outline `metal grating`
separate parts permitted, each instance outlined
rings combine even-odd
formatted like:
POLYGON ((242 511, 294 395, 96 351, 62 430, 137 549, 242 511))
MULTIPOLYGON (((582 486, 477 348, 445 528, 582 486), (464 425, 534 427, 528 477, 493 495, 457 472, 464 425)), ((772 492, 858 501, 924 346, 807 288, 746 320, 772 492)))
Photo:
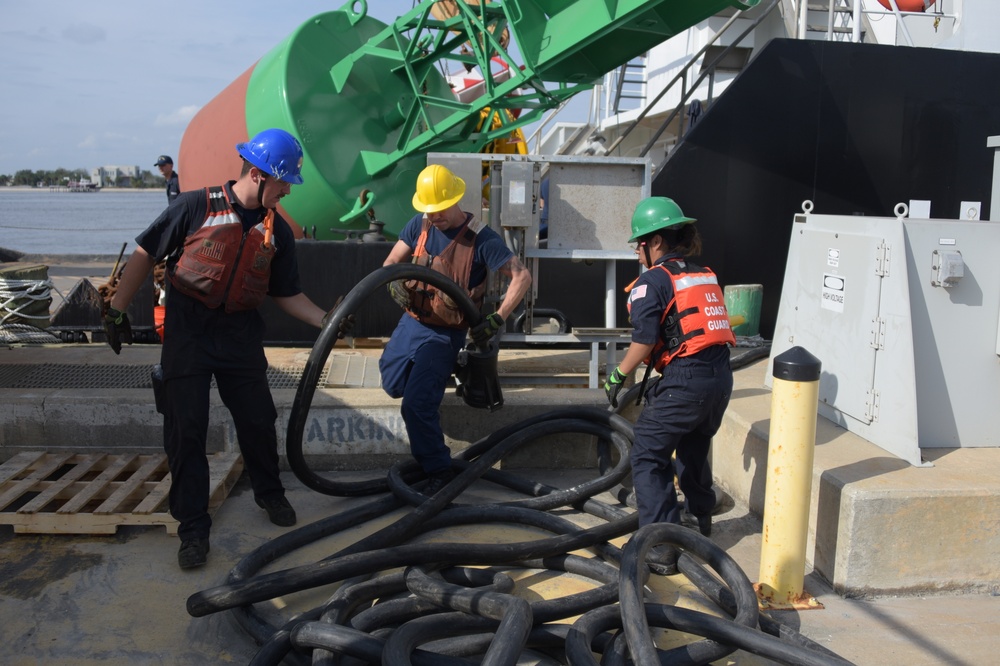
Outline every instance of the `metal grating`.
POLYGON ((15 365, 0 365, 0 388, 12 388, 21 387, 20 383, 23 377, 31 372, 35 366, 29 365, 13 364, 15 365))
POLYGON ((14 381, 2 383, 2 388, 24 389, 33 388, 43 389, 48 388, 54 389, 69 388, 91 389, 112 388, 151 388, 150 374, 152 369, 151 365, 83 365, 61 364, 24 365, 27 371, 21 373, 14 381))
MULTIPOLYGON (((283 367, 276 366, 269 367, 267 372, 269 385, 272 389, 296 389, 300 383, 304 371, 304 367, 294 366, 285 366, 283 367)), ((323 387, 326 381, 327 370, 323 368, 317 381, 317 387, 323 387)))
MULTIPOLYGON (((152 389, 150 376, 153 366, 146 364, 133 365, 12 364, 0 366, 0 389, 152 389)), ((269 367, 267 373, 269 386, 273 389, 296 389, 301 379, 303 367, 269 367)), ((326 370, 319 377, 319 386, 326 385, 326 370)), ((212 387, 217 387, 213 378, 212 387)))

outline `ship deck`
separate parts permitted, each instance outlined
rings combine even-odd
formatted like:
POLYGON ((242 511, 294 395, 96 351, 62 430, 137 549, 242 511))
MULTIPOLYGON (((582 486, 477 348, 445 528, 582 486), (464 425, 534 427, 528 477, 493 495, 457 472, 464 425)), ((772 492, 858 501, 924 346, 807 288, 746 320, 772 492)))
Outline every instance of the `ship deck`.
MULTIPOLYGON (((1000 509, 1000 450, 972 448, 930 451, 932 467, 915 468, 821 418, 817 430, 804 589, 822 609, 769 611, 772 616, 855 664, 991 664, 1000 648, 1000 560, 1000 509)), ((176 568, 177 539, 160 526, 122 525, 114 535, 22 534, 0 525, 0 592, 10 637, 0 649, 2 663, 164 662, 199 665, 207 659, 247 663, 257 649, 225 612, 194 618, 184 610, 189 596, 222 584, 231 568, 250 552, 287 532, 268 523, 243 477, 216 510, 209 564, 188 573, 176 568)), ((76 388, 0 388, 0 397, 8 407, 1 424, 3 460, 22 450, 116 452, 124 439, 132 452, 159 453, 159 430, 150 391, 133 388, 76 388)), ((763 388, 765 359, 737 370, 733 400, 712 451, 715 475, 728 500, 716 517, 712 541, 731 556, 752 582, 758 579, 761 557, 763 488, 770 419, 770 392, 763 388)), ((441 412, 454 449, 502 426, 565 405, 602 407, 605 399, 601 390, 539 386, 507 390, 505 408, 493 414, 471 410, 449 396, 441 412)), ((9 345, 0 350, 0 367, 87 366, 99 374, 101 366, 150 365, 159 357, 156 345, 132 345, 119 356, 96 344, 9 345)), ((585 444, 537 447, 503 462, 503 468, 539 482, 566 489, 594 476, 585 444)), ((346 411, 377 416, 399 411, 379 388, 325 388, 318 391, 310 412, 322 424, 346 411)), ((282 475, 302 527, 357 506, 363 499, 315 493, 287 469, 282 475)), ((347 481, 383 474, 388 462, 406 455, 390 449, 375 457, 355 451, 350 459, 313 452, 309 459, 330 478, 347 481)), ((501 368, 552 372, 554 367, 587 367, 587 350, 510 350, 500 357, 501 368)), ((269 571, 319 560, 394 519, 389 515, 382 522, 316 542, 268 566, 269 571)), ((653 598, 681 606, 700 607, 705 599, 685 576, 653 577, 646 583, 653 598)), ((504 542, 522 537, 506 529, 456 528, 457 532, 429 537, 438 540, 504 542)), ((257 605, 266 616, 279 619, 330 590, 283 597, 257 605)), ((455 500, 463 504, 498 502, 501 490, 481 479, 455 500)), ((267 348, 273 367, 303 367, 309 349, 267 348)), ((580 585, 573 576, 558 576, 528 591, 529 595, 557 596, 580 585)), ((283 425, 295 396, 294 387, 274 389, 283 425)), ((741 650, 720 663, 771 663, 741 650)), ((224 430, 213 431, 214 450, 232 450, 224 430)), ((91 269, 63 267, 56 279, 72 280, 91 269)), ((377 357, 377 348, 339 351, 365 357, 377 357)), ((213 418, 226 414, 215 396, 213 418)), ((106 275, 108 267, 98 261, 95 275, 106 275)), ((616 498, 607 493, 597 498, 615 504, 616 498)), ((566 512, 571 519, 586 521, 580 513, 566 512)))

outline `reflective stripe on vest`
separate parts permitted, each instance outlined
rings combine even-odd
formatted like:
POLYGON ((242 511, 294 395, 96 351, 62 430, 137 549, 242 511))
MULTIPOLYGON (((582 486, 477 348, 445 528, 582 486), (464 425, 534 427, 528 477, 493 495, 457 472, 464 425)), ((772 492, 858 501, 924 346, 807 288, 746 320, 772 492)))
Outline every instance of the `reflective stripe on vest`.
MULTIPOLYGON (((671 280, 675 294, 661 316, 660 341, 655 345, 650 357, 655 360, 655 369, 660 370, 674 358, 680 356, 690 356, 708 347, 721 344, 735 345, 736 341, 731 329, 722 291, 719 286, 717 277, 711 270, 684 261, 668 261, 653 267, 665 270, 671 280)), ((631 312, 631 301, 627 306, 631 312)))
POLYGON ((231 205, 223 187, 213 187, 205 189, 208 205, 208 209, 202 225, 186 239, 180 258, 168 275, 172 285, 185 294, 214 309, 225 303, 225 311, 231 312, 255 309, 262 303, 267 293, 275 247, 264 243, 268 225, 273 223, 273 211, 268 211, 264 222, 255 225, 244 234, 241 219, 231 205))

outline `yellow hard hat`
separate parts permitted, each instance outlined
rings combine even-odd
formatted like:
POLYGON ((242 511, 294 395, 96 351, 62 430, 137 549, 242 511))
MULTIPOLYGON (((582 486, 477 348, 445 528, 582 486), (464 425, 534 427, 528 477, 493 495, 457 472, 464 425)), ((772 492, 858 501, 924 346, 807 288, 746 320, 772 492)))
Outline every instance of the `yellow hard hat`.
POLYGON ((418 176, 415 193, 412 199, 413 206, 417 211, 425 213, 437 212, 448 208, 458 203, 464 194, 465 190, 465 182, 442 165, 432 164, 424 169, 418 176))

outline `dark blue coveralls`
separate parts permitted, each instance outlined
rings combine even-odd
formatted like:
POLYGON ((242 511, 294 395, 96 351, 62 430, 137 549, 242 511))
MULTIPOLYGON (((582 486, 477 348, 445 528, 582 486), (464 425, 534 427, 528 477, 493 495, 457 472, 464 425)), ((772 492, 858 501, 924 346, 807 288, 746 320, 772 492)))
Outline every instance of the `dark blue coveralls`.
MULTIPOLYGON (((167 288, 165 336, 160 358, 164 376, 164 445, 172 478, 169 499, 170 514, 179 521, 179 539, 208 538, 212 520, 208 513, 209 495, 209 466, 206 453, 211 379, 215 377, 220 396, 233 418, 240 449, 255 497, 262 498, 285 493, 280 478, 275 424, 277 413, 267 381, 267 360, 263 349, 264 321, 256 310, 227 313, 224 306, 212 309, 175 289, 167 288)), ((176 262, 186 237, 200 228, 206 217, 207 204, 204 190, 182 192, 135 241, 157 262, 166 256, 168 272, 176 262)), ((301 292, 293 234, 286 222, 276 213, 274 220, 274 250, 268 294, 277 297, 293 296, 301 292)), ((225 187, 246 232, 263 219, 266 209, 245 210, 234 202, 231 180, 225 187)))
MULTIPOLYGON (((467 328, 460 329, 427 325, 404 312, 380 358, 379 365, 383 389, 391 398, 402 398, 401 415, 405 424, 412 454, 427 475, 431 475, 451 468, 451 457, 440 422, 440 406, 458 355, 465 343, 467 328)), ((496 232, 486 226, 476 235, 469 287, 474 287, 486 280, 487 268, 497 270, 513 258, 513 254, 496 232)), ((458 228, 443 232, 431 226, 425 246, 429 255, 440 255, 462 229, 458 228)), ((416 248, 421 231, 423 214, 418 214, 408 222, 398 237, 411 248, 416 248)))
MULTIPOLYGON (((646 403, 634 426, 634 441, 630 455, 633 481, 640 526, 658 522, 680 523, 680 513, 674 481, 675 474, 671 456, 676 452, 678 480, 689 511, 697 516, 711 515, 716 500, 712 485, 712 474, 708 456, 712 438, 719 429, 732 392, 733 380, 728 347, 719 343, 689 356, 678 356, 664 367, 659 378, 645 396, 646 403)), ((644 296, 631 299, 630 319, 633 327, 632 341, 641 344, 655 344, 661 340, 660 321, 673 296, 673 286, 667 272, 658 269, 645 271, 633 286, 632 293, 644 286, 644 296)), ((682 258, 680 254, 670 254, 660 259, 657 264, 682 258)))

